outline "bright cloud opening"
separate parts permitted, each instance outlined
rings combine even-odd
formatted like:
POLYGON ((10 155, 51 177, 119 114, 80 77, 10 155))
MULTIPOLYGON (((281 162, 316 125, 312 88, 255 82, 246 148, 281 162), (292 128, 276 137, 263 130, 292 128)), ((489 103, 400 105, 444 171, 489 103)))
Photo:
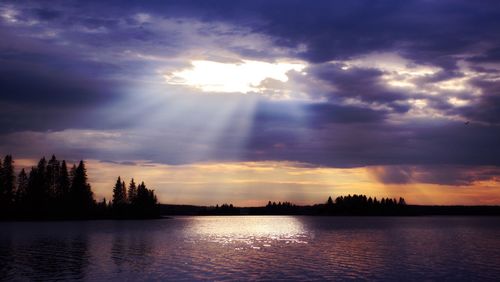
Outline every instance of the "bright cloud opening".
POLYGON ((241 63, 223 63, 210 61, 199 60, 191 62, 192 66, 191 68, 173 72, 169 75, 165 75, 168 84, 183 85, 194 87, 206 92, 238 92, 242 93, 255 92, 259 93, 262 91, 258 85, 266 79, 274 79, 283 82, 288 81, 287 72, 292 71, 300 72, 307 66, 302 63, 270 63, 258 61, 245 60, 241 63))
POLYGON ((465 106, 469 104, 469 101, 467 100, 461 99, 454 97, 452 97, 448 99, 448 102, 453 105, 458 107, 465 106))

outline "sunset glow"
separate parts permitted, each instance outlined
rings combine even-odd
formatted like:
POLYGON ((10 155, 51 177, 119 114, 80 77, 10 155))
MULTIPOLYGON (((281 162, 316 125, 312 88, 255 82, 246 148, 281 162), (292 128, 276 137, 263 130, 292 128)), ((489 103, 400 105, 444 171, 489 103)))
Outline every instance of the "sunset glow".
POLYGON ((270 200, 307 204, 322 203, 330 196, 359 193, 377 197, 405 197, 410 204, 500 204, 500 150, 498 144, 500 133, 500 65, 498 59, 499 40, 493 36, 499 27, 494 8, 485 9, 481 4, 461 2, 456 7, 447 2, 383 3, 368 7, 334 1, 320 1, 316 4, 281 1, 205 4, 186 2, 144 3, 117 5, 96 2, 47 4, 36 1, 8 1, 0 4, 1 41, 0 46, 0 156, 13 155, 16 173, 23 167, 29 169, 43 156, 50 158, 52 154, 73 164, 85 159, 96 200, 110 199, 116 177, 144 179, 154 189, 162 203, 185 203, 209 205, 225 202, 243 205, 261 205, 270 200))

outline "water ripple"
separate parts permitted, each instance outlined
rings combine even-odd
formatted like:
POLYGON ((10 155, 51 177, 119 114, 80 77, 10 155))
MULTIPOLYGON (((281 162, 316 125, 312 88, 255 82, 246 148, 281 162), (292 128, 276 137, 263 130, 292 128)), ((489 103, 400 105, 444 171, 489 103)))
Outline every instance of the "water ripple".
POLYGON ((28 223, 0 223, 0 280, 104 280, 113 279, 136 280, 179 280, 183 281, 230 280, 400 280, 496 280, 500 275, 500 218, 437 217, 399 218, 322 217, 223 217, 180 217, 168 220, 146 221, 119 221, 28 223))

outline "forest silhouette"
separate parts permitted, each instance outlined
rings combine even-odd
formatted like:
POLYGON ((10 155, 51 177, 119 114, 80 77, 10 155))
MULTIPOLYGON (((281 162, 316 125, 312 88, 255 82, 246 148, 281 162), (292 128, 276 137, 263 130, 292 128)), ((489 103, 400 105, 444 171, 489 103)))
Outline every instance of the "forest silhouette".
POLYGON ((158 202, 154 190, 148 189, 143 182, 136 187, 133 178, 128 189, 119 177, 113 191, 113 200, 108 203, 105 198, 100 202, 96 202, 91 186, 88 182, 87 172, 84 161, 74 164, 69 170, 65 160, 60 161, 53 155, 49 162, 44 157, 40 159, 37 165, 32 167, 28 174, 24 168, 15 176, 14 161, 11 155, 7 155, 0 162, 0 219, 83 219, 106 218, 159 218, 159 211, 158 202))
POLYGON ((12 155, 6 155, 0 162, 0 220, 94 219, 140 219, 159 218, 164 215, 354 215, 373 216, 382 215, 386 216, 443 215, 500 215, 500 206, 441 206, 407 205, 405 199, 367 197, 366 195, 356 195, 339 196, 334 200, 330 197, 322 204, 300 206, 289 202, 268 202, 267 206, 255 207, 237 207, 227 203, 214 206, 203 206, 159 204, 154 190, 147 188, 144 182, 137 184, 133 178, 127 183, 121 177, 117 178, 112 190, 113 198, 109 201, 104 200, 96 202, 91 186, 88 182, 87 173, 84 160, 74 164, 68 170, 68 165, 65 160, 58 160, 54 155, 48 162, 44 157, 27 172, 24 168, 16 175, 12 155))

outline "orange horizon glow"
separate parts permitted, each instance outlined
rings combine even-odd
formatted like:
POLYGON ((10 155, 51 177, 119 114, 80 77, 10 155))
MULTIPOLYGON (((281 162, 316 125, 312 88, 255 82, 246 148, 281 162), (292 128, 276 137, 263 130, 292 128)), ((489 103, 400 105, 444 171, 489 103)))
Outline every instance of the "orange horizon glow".
MULTIPOLYGON (((443 185, 423 183, 391 184, 382 183, 373 175, 374 167, 344 168, 311 167, 301 163, 283 161, 202 163, 182 165, 169 165, 140 161, 133 164, 102 162, 98 160, 86 160, 89 181, 93 189, 95 199, 99 201, 105 198, 109 201, 112 197, 112 188, 118 175, 128 183, 132 177, 136 182, 144 181, 148 187, 154 189, 161 203, 168 204, 212 205, 228 203, 239 206, 263 206, 269 201, 286 201, 301 205, 324 203, 329 196, 334 197, 351 194, 364 194, 368 196, 380 198, 384 197, 395 198, 403 197, 408 204, 435 205, 500 205, 499 184, 497 180, 476 181, 469 185, 443 185)), ((38 161, 30 159, 16 159, 15 164, 17 169, 32 167, 38 161)))

